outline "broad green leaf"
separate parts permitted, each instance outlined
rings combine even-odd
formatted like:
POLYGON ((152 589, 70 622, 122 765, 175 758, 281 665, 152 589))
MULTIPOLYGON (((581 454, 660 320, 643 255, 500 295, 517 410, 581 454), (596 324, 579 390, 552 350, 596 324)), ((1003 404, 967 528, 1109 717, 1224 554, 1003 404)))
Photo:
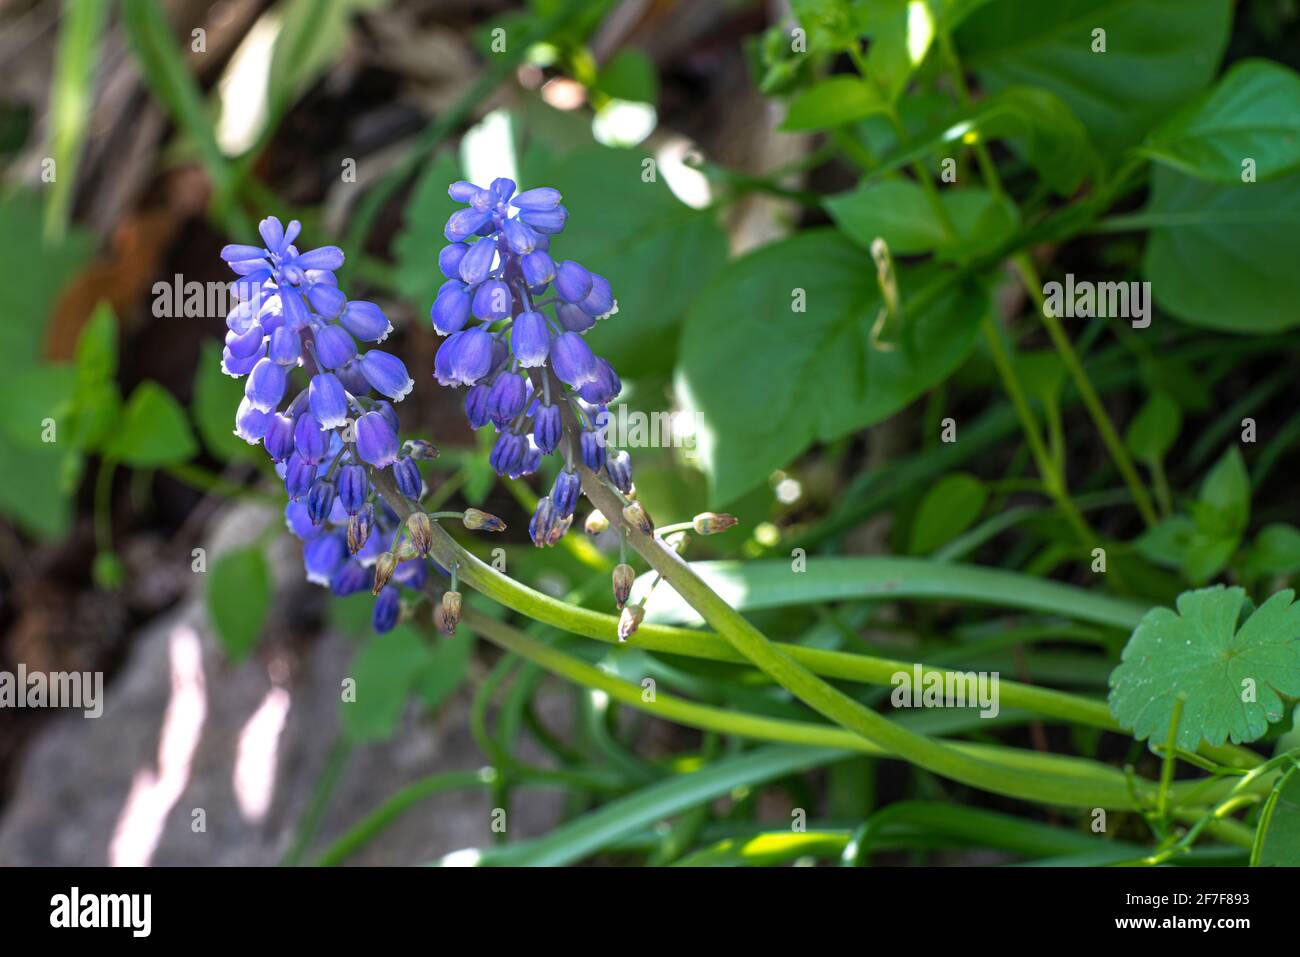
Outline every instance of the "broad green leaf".
POLYGON ((29 533, 45 539, 56 539, 67 533, 71 520, 71 495, 82 466, 82 460, 69 441, 34 445, 15 441, 5 429, 0 429, 0 513, 29 533))
POLYGON ((1013 87, 983 99, 966 111, 949 115, 937 127, 917 137, 914 145, 886 156, 872 173, 878 175, 898 169, 917 160, 973 142, 1008 139, 1023 153, 1027 161, 1053 190, 1062 195, 1070 195, 1096 165, 1096 157, 1084 127, 1062 100, 1048 90, 1026 87, 1013 87))
POLYGON ((985 89, 995 92, 1017 84, 1029 84, 1056 93, 1082 121, 1090 137, 1104 155, 1112 157, 1143 139, 1147 131, 1208 85, 1215 74, 1228 39, 1232 13, 1232 0, 1053 0, 998 0, 973 13, 956 35, 963 63, 975 71, 985 89), (1093 52, 1097 30, 1104 30, 1105 52, 1093 52))
POLYGON ((914 73, 924 61, 936 36, 935 14, 928 3, 911 0, 875 0, 867 8, 867 30, 870 40, 865 61, 865 74, 891 104, 897 101, 914 73))
POLYGON ((1111 675, 1110 709, 1118 722, 1141 740, 1165 741, 1178 698, 1184 701, 1177 739, 1180 746, 1194 751, 1203 740, 1215 745, 1255 741, 1267 732, 1269 723, 1279 721, 1286 710, 1278 695, 1300 696, 1300 605, 1293 604, 1293 591, 1279 591, 1242 621, 1247 599, 1244 589, 1219 586, 1180 594, 1176 610, 1155 607, 1144 616, 1123 651, 1122 662, 1111 675))
POLYGON ((1147 462, 1162 462, 1178 437, 1182 421, 1181 408, 1164 393, 1153 393, 1130 422, 1125 434, 1125 444, 1137 459, 1147 462))
POLYGON ((10 394, 5 417, 0 418, 0 429, 19 445, 28 448, 38 448, 50 444, 66 444, 73 448, 76 431, 71 415, 76 387, 76 372, 74 367, 65 363, 51 363, 22 368, 9 375, 6 385, 10 394))
POLYGON ((1257 845, 1258 851, 1257 866, 1278 866, 1293 867, 1300 866, 1300 766, 1292 766, 1282 777, 1271 794, 1260 817, 1257 845))
MULTIPOLYGON (((749 611, 839 601, 860 601, 864 599, 957 601, 1057 615, 1129 631, 1137 625, 1146 609, 1144 605, 1044 579, 999 569, 913 558, 854 558, 809 556, 802 572, 787 560, 718 561, 692 562, 690 567, 736 610, 749 611)), ((660 587, 654 589, 646 605, 646 620, 666 624, 699 624, 700 616, 670 588, 660 587)), ((638 579, 633 596, 650 585, 652 573, 638 579)))
POLYGON ((434 710, 447 699, 462 683, 467 676, 475 642, 475 634, 462 624, 452 637, 439 636, 435 641, 424 665, 414 681, 415 689, 428 709, 434 710))
POLYGON ((967 473, 957 473, 943 478, 929 489, 922 500, 912 524, 908 550, 913 555, 927 554, 964 532, 978 517, 987 501, 988 489, 978 478, 967 473))
POLYGON ((150 380, 141 383, 132 394, 121 416, 116 432, 105 444, 104 451, 107 456, 135 468, 159 467, 185 461, 195 454, 197 447, 184 411, 175 398, 160 385, 150 380))
POLYGON ((863 184, 853 191, 828 198, 824 204, 839 227, 864 249, 869 249, 877 237, 883 238, 894 255, 911 255, 939 251, 944 259, 959 255, 968 256, 993 250, 1015 229, 1017 212, 1013 204, 1000 201, 987 191, 979 188, 949 188, 940 193, 942 206, 953 229, 939 217, 922 188, 912 180, 894 179, 863 184))
POLYGON ((659 176, 647 183, 642 155, 634 151, 592 147, 560 156, 535 153, 526 158, 521 174, 521 188, 542 183, 560 189, 572 225, 555 238, 550 251, 556 260, 573 259, 609 279, 619 312, 597 324, 587 335, 588 343, 626 377, 668 370, 675 356, 680 322, 688 307, 726 261, 727 240, 710 211, 689 208, 675 197, 659 176))
POLYGON ((222 373, 220 368, 222 348, 216 341, 205 341, 203 345, 194 383, 194 392, 191 414, 204 445, 213 456, 221 461, 236 460, 259 460, 265 455, 258 446, 248 444, 233 433, 234 413, 243 396, 243 387, 240 381, 222 373))
MULTIPOLYGON (((921 314, 904 313, 905 346, 882 350, 871 339, 882 301, 871 258, 834 230, 812 230, 764 247, 731 264, 694 305, 686 323, 679 366, 679 384, 685 406, 695 412, 700 459, 711 480, 711 499, 718 507, 734 500, 804 451, 813 441, 830 441, 891 415, 949 373, 968 353, 988 304, 987 293, 977 286, 954 285, 921 314)), ((900 272, 899 283, 905 300, 937 272, 900 272)))
POLYGON ((1245 562, 1246 567, 1252 575, 1293 575, 1300 572, 1300 529, 1285 523, 1274 523, 1265 527, 1255 539, 1246 555, 1245 562))
POLYGON ((400 626, 385 634, 372 634, 353 660, 349 677, 355 680, 356 701, 343 700, 341 704, 344 730, 350 741, 359 742, 383 740, 390 736, 396 728, 414 684, 431 657, 429 647, 415 630, 407 626, 400 626))
POLYGON ((206 596, 209 613, 226 654, 233 660, 241 660, 253 649, 261 633, 272 595, 272 584, 268 565, 260 547, 252 546, 229 551, 217 557, 209 571, 206 596))
POLYGON ((877 90, 861 79, 853 76, 842 75, 829 78, 802 92, 791 103, 781 129, 788 132, 825 130, 856 121, 888 109, 888 104, 877 90))
POLYGON ((1193 176, 1229 185, 1244 183, 1243 161, 1252 161, 1251 178, 1263 181, 1300 167, 1300 74, 1282 65, 1264 60, 1245 60, 1234 65, 1210 91, 1175 114, 1153 131, 1141 148, 1141 153, 1193 176))
POLYGON ((53 79, 50 92, 49 155, 55 165, 56 176, 49 188, 44 234, 48 238, 62 238, 71 212, 81 151, 94 102, 94 80, 103 42, 103 30, 110 4, 106 3, 72 3, 64 5, 53 79))
POLYGON ((394 241, 395 264, 394 278, 397 289, 427 323, 429 310, 438 289, 446 280, 438 268, 438 254, 447 243, 444 234, 445 221, 461 206, 448 197, 449 184, 463 178, 459 164, 451 151, 444 151, 435 156, 420 177, 404 212, 405 222, 403 228, 394 241))
POLYGON ((0 318, 0 351, 11 370, 28 367, 38 359, 54 302, 74 273, 89 256, 94 246, 92 236, 74 227, 60 243, 35 241, 41 235, 42 216, 39 198, 29 193, 14 193, 0 198, 0 318))
POLYGON ((609 97, 621 100, 657 104, 659 83, 653 60, 638 50, 629 48, 618 51, 600 70, 595 81, 595 88, 609 97))
POLYGON ((1276 334, 1300 324, 1300 272, 1294 268, 1294 250, 1300 243, 1300 171, 1263 183, 1228 186, 1197 180, 1162 165, 1153 170, 1151 197, 1143 219, 1153 222, 1142 267, 1158 307, 1194 326, 1244 334, 1276 334))

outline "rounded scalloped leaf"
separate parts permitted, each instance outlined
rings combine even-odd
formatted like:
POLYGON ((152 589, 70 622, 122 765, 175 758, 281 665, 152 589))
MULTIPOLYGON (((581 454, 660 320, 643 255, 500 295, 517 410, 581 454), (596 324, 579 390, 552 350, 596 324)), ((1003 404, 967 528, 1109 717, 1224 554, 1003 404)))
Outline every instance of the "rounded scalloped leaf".
POLYGON ((1167 736, 1178 697, 1185 699, 1177 740, 1180 747, 1193 751, 1203 740, 1215 745, 1253 741, 1264 735, 1270 722, 1278 721, 1286 711, 1279 695, 1300 696, 1300 605, 1293 603, 1294 593, 1288 589, 1277 593, 1242 621, 1247 596, 1243 589, 1220 586, 1181 593, 1176 610, 1155 607, 1144 616, 1125 647, 1121 663, 1111 675, 1109 705, 1117 721, 1142 741, 1153 736, 1160 742, 1167 736))

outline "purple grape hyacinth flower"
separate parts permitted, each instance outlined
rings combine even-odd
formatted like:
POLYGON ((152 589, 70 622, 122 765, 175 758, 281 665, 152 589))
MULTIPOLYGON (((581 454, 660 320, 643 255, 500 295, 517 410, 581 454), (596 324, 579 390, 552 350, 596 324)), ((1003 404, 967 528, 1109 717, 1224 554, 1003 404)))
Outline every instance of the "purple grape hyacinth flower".
MULTIPOLYGON (((451 215, 443 232, 449 244, 438 253, 438 269, 446 278, 429 311, 435 331, 446 337, 434 360, 434 376, 442 386, 469 387, 464 406, 471 428, 478 429, 491 422, 499 434, 488 461, 500 475, 528 475, 562 446, 564 408, 571 409, 581 430, 580 447, 568 450, 598 474, 607 468, 602 421, 595 420, 623 389, 611 364, 591 351, 584 336, 596 323, 618 311, 609 281, 576 261, 556 257, 551 240, 563 231, 569 218, 559 190, 544 186, 517 192, 515 182, 500 177, 485 188, 462 180, 449 185, 448 196, 465 206, 451 215)), ((532 524, 537 545, 554 544, 569 526, 580 489, 576 474, 567 467, 552 494, 542 499, 532 524)), ((605 478, 626 493, 631 489, 631 469, 625 452, 605 478)))
MULTIPOLYGON (((387 351, 360 348, 357 344, 383 342, 393 329, 382 309, 372 301, 349 301, 333 273, 344 263, 343 251, 331 245, 302 252, 296 246, 301 224, 268 217, 258 225, 263 245, 227 245, 220 254, 239 278, 234 282, 235 303, 228 315, 221 370, 237 379, 247 376, 244 399, 235 415, 235 434, 250 444, 262 443, 284 482, 290 502, 285 513, 289 529, 304 542, 304 566, 308 579, 344 596, 370 586, 373 564, 401 525, 396 514, 376 495, 368 468, 391 469, 400 489, 418 494, 419 473, 411 456, 400 456, 400 424, 393 404, 409 395, 414 384, 401 360, 387 351), (301 383, 295 382, 300 368, 307 374, 301 383)), ((378 630, 390 629, 399 617, 401 591, 422 585, 429 559, 418 558, 406 563, 408 570, 382 591, 373 620, 378 630)), ((485 366, 492 359, 492 342, 487 336, 473 360, 485 366)))

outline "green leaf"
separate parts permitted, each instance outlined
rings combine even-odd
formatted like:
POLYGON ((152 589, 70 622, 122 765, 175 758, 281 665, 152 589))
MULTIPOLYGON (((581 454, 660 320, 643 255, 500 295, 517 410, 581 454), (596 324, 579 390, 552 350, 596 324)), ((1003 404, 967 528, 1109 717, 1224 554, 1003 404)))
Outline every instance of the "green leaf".
POLYGON ((168 109, 172 117, 194 142, 199 154, 221 197, 228 197, 233 184, 230 165, 217 143, 204 98, 195 79, 188 69, 162 6, 150 0, 122 0, 122 23, 142 74, 151 91, 168 109))
MULTIPOLYGON (((860 601, 866 599, 956 601, 1057 615, 1129 631, 1138 624, 1147 606, 1072 586, 1001 569, 913 558, 854 558, 809 556, 802 572, 787 560, 714 561, 692 562, 691 569, 736 610, 748 611, 840 601, 860 601)), ((698 614, 671 589, 655 588, 646 605, 646 620, 664 624, 698 624, 701 620, 698 614)), ((633 593, 638 596, 653 578, 652 572, 640 577, 633 593)))
POLYGON ((292 103, 321 76, 344 50, 354 14, 380 8, 385 0, 287 0, 280 5, 281 15, 280 29, 273 48, 267 87, 269 100, 268 123, 273 127, 292 103))
POLYGON ((908 551, 913 555, 927 554, 964 532, 978 517, 987 501, 988 491, 983 482, 969 473, 957 473, 943 478, 929 489, 922 500, 912 524, 908 551))
POLYGON ((969 256, 993 250, 1014 231, 1018 212, 1013 204, 999 200, 986 190, 975 188, 949 188, 940 193, 941 203, 957 235, 950 234, 946 225, 938 216, 922 188, 912 180, 894 179, 864 183, 853 191, 828 198, 824 203, 837 225, 865 250, 878 237, 883 238, 894 255, 914 255, 938 250, 946 258, 969 256))
POLYGON ((866 32, 872 0, 792 0, 791 6, 798 23, 807 35, 809 51, 841 51, 858 46, 861 36, 866 32))
POLYGON ((1197 327, 1247 334, 1277 334, 1300 324, 1300 312, 1294 305, 1300 298, 1300 271, 1295 270, 1293 250, 1300 244, 1300 172, 1294 172, 1265 183, 1243 184, 1229 187, 1194 179, 1162 165, 1154 168, 1151 198, 1143 216, 1152 223, 1142 270, 1159 308, 1197 327))
POLYGON ((739 756, 723 758, 695 771, 673 776, 616 799, 537 838, 485 851, 478 862, 482 866, 562 866, 575 863, 616 841, 688 809, 746 788, 842 759, 851 752, 802 746, 775 745, 759 747, 739 756))
POLYGON ((875 176, 898 169, 916 160, 978 140, 1009 139, 1047 184, 1060 195, 1069 195, 1075 191, 1082 180, 1096 165, 1096 156, 1083 126, 1063 101, 1048 90, 1015 86, 985 98, 968 110, 945 118, 940 125, 917 138, 915 145, 889 155, 872 171, 875 176))
POLYGON ((791 103, 780 129, 787 132, 826 130, 859 120, 873 114, 887 111, 888 104, 877 90, 859 78, 843 75, 829 78, 802 92, 791 103))
POLYGON ((39 198, 29 193, 15 193, 0 197, 0 318, 0 351, 11 368, 25 368, 37 361, 54 301, 76 271, 88 258, 94 247, 94 240, 88 233, 74 228, 59 242, 40 243, 33 238, 41 235, 42 217, 39 198))
POLYGON ((1229 534, 1239 535, 1245 530, 1250 512, 1250 480, 1240 450, 1232 445, 1209 472, 1203 481, 1199 495, 1199 504, 1212 513, 1212 524, 1205 522, 1198 515, 1198 524, 1229 534))
POLYGON ((117 321, 110 305, 101 301, 97 306, 80 334, 76 350, 75 363, 78 383, 91 383, 112 379, 116 375, 118 363, 117 334, 117 321))
POLYGON ((637 152, 596 146, 560 156, 535 153, 526 159, 521 174, 523 184, 548 184, 561 190, 572 222, 581 225, 558 236, 552 251, 557 259, 573 259, 609 279, 619 312, 597 324, 586 336, 591 346, 626 377, 668 371, 676 355, 679 324, 687 309, 723 265, 727 254, 726 238, 710 211, 691 209, 676 198, 661 179, 645 182, 643 156, 637 152))
POLYGON ((234 413, 243 396, 242 382, 220 372, 222 347, 215 341, 207 341, 202 344, 199 366, 195 374, 194 391, 191 413, 201 439, 210 453, 221 461, 238 460, 259 461, 265 455, 257 445, 251 446, 233 433, 234 413))
POLYGON ((73 439, 79 449, 87 452, 94 451, 113 432, 121 406, 121 395, 114 378, 117 370, 117 321, 108 303, 99 303, 78 340, 75 363, 76 381, 70 412, 70 423, 73 439))
POLYGON ((46 210, 45 233, 46 238, 61 238, 65 232, 77 183, 77 170, 94 100, 94 80, 103 42, 103 31, 110 5, 106 3, 66 3, 59 32, 57 54, 50 94, 50 154, 57 175, 50 187, 46 210))
POLYGON ((10 396, 5 416, 0 419, 0 431, 4 432, 20 446, 35 449, 51 444, 67 443, 70 447, 76 430, 71 420, 76 383, 75 367, 65 363, 36 365, 29 368, 22 368, 8 377, 7 386, 10 396), (53 420, 53 443, 47 442, 46 420, 53 420))
POLYGON ((427 656, 427 662, 414 680, 415 689, 428 709, 434 710, 448 698, 463 682, 467 676, 475 642, 475 635, 462 623, 454 636, 447 638, 438 638, 427 656))
POLYGON ((992 93, 1020 83, 1040 87, 1057 94, 1084 123, 1091 140, 1109 158, 1142 140, 1146 132, 1211 82, 1226 46, 1232 18, 1232 0, 1054 0, 1003 0, 987 5, 969 18, 956 36, 964 64, 975 71, 985 89, 992 93), (1105 52, 1093 52, 1095 29, 1105 30, 1105 52))
POLYGON ((891 104, 897 101, 914 73, 923 63, 936 35, 935 14, 927 2, 915 3, 910 0, 876 0, 867 7, 867 31, 870 41, 865 61, 865 74, 891 104))
MULTIPOLYGON (((734 500, 805 450, 812 442, 833 440, 891 415, 952 371, 967 356, 989 301, 981 287, 954 284, 921 314, 906 313, 902 323, 910 345, 885 351, 872 343, 872 330, 882 303, 870 257, 847 243, 837 230, 812 230, 766 246, 731 264, 711 287, 697 299, 686 323, 678 379, 685 406, 695 412, 700 459, 711 480, 711 501, 720 506, 734 500)), ((923 288, 933 271, 900 273, 899 284, 904 293, 923 288)))
POLYGON ((71 487, 80 474, 82 460, 69 441, 32 445, 15 441, 5 429, 0 429, 0 511, 28 533, 49 540, 60 538, 68 531, 71 523, 71 487))
POLYGON ((634 49, 623 49, 614 55, 600 70, 594 85, 597 90, 614 99, 654 104, 658 102, 658 77, 653 61, 643 53, 634 49))
POLYGON ((1157 392, 1151 395, 1130 423, 1125 434, 1125 444, 1136 459, 1151 463, 1162 462, 1176 440, 1181 427, 1182 419, 1180 406, 1166 394, 1157 392))
POLYGON ((1153 131, 1141 148, 1141 153, 1196 177, 1234 186, 1243 182, 1243 160, 1254 160, 1254 176, 1261 182, 1300 167, 1300 74, 1282 65, 1264 60, 1245 60, 1234 65, 1211 90, 1175 114, 1153 131))
POLYGON ((228 657, 235 661, 242 660, 253 649, 261 633, 272 596, 272 584, 268 565, 260 547, 252 546, 229 551, 217 557, 209 571, 206 596, 209 614, 215 626, 216 633, 228 657))
POLYGON ((1185 702, 1177 737, 1180 747, 1194 751, 1203 740, 1215 745, 1256 741, 1286 712, 1279 695, 1300 696, 1300 605, 1293 604, 1293 591, 1279 591, 1242 622, 1247 600, 1244 589, 1217 586, 1180 594, 1176 612, 1167 608, 1154 608, 1144 616, 1123 651, 1122 662, 1111 675, 1110 709, 1119 723, 1141 740, 1164 741, 1171 724, 1177 699, 1185 702))
POLYGON ((341 703, 344 732, 355 743, 388 739, 396 728, 416 679, 427 665, 430 657, 429 647, 413 629, 407 626, 400 626, 385 634, 372 634, 353 660, 350 677, 355 680, 356 701, 345 700, 341 703))
POLYGON ((148 380, 139 385, 132 394, 122 414, 117 430, 103 448, 107 456, 132 467, 141 468, 159 467, 186 461, 196 453, 197 447, 184 411, 172 395, 156 382, 148 380))
POLYGON ((1281 778, 1270 795, 1259 820, 1256 844, 1258 860, 1252 860, 1252 865, 1293 867, 1300 866, 1300 766, 1292 766, 1281 778))
POLYGON ((1245 567, 1251 575, 1293 575, 1300 572, 1300 529, 1285 523, 1275 523, 1267 526, 1257 536, 1245 558, 1245 567))
POLYGON ((438 253, 447 244, 443 228, 451 214, 461 207, 448 196, 448 186, 462 177, 459 163, 451 152, 445 151, 438 154, 425 168, 406 207, 404 227, 393 242, 396 261, 394 276, 396 287, 404 299, 415 305, 420 312, 427 313, 439 287, 447 280, 438 269, 438 253))

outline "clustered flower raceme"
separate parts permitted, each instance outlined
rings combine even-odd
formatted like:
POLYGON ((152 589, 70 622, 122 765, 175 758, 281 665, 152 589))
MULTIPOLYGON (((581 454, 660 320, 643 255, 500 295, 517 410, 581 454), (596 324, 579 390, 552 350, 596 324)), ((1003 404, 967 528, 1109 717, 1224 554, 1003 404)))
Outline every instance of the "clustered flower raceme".
MULTIPOLYGON (((606 449, 604 429, 608 405, 621 391, 621 381, 608 361, 594 354, 583 337, 599 321, 618 311, 607 279, 570 260, 555 260, 550 253, 550 238, 563 230, 568 214, 556 189, 540 187, 515 194, 515 182, 501 177, 485 189, 461 180, 449 186, 450 198, 467 206, 451 215, 443 232, 450 244, 440 251, 437 264, 446 278, 430 310, 435 330, 446 337, 435 358, 435 377, 443 386, 466 386, 465 410, 472 429, 492 424, 498 435, 489 460, 496 473, 514 478, 536 472, 543 457, 558 449, 563 432, 561 404, 568 403, 581 427, 578 444, 583 463, 627 495, 632 489, 631 462, 626 452, 606 449), (560 385, 554 395, 549 370, 560 385)), ((530 524, 530 535, 538 547, 556 544, 571 525, 581 486, 571 460, 566 462, 548 495, 541 498, 530 524)))
POLYGON ((300 253, 294 244, 301 224, 268 217, 258 225, 264 246, 228 244, 220 254, 240 278, 233 284, 237 302, 228 315, 222 370, 237 379, 246 376, 245 395, 236 414, 234 433, 250 444, 263 444, 284 483, 290 501, 285 512, 288 526, 304 543, 304 562, 308 579, 344 596, 375 582, 374 628, 383 633, 397 622, 402 587, 420 590, 428 575, 427 545, 417 549, 412 532, 393 554, 385 548, 403 527, 396 514, 375 494, 367 468, 390 469, 397 488, 415 503, 425 493, 416 460, 438 454, 427 441, 399 441, 400 424, 392 402, 400 402, 414 386, 401 359, 377 349, 359 352, 356 341, 381 343, 393 328, 376 303, 347 300, 334 274, 344 261, 343 251, 331 245, 300 253), (291 372, 301 366, 310 374, 308 384, 289 399, 291 372), (400 559, 394 568, 370 570, 395 554, 400 559))

